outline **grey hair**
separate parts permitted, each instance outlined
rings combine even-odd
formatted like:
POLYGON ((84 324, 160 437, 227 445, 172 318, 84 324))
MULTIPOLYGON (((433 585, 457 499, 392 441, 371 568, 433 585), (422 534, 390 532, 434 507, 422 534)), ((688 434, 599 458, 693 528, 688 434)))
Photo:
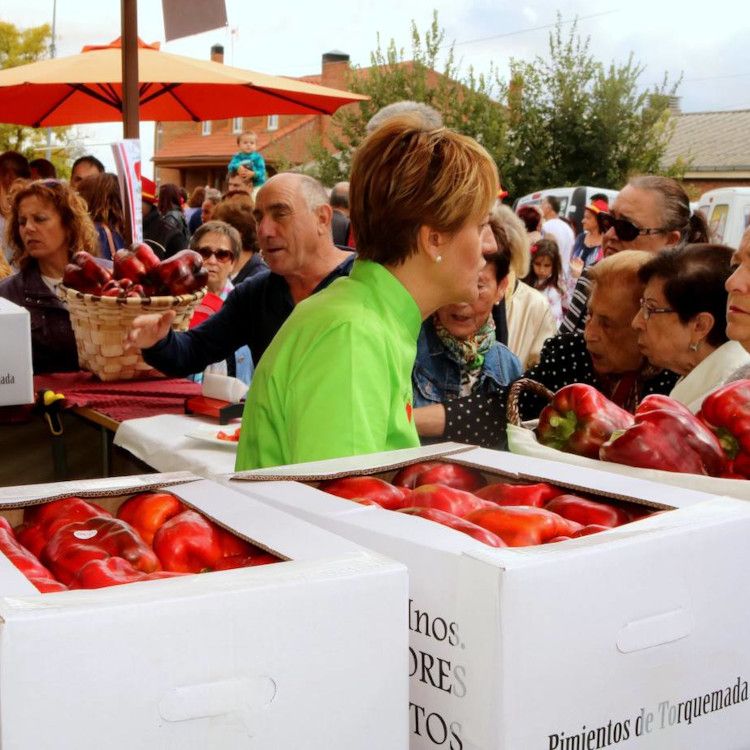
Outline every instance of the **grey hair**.
POLYGON ((391 118, 408 114, 417 116, 424 130, 431 130, 443 127, 443 120, 441 114, 434 108, 421 102, 403 100, 384 106, 369 120, 366 126, 366 133, 369 135, 391 118))
POLYGON ((241 239, 238 231, 233 226, 223 221, 217 220, 213 220, 200 225, 192 236, 190 242, 190 249, 194 250, 198 247, 203 236, 209 233, 216 233, 228 237, 230 241, 232 253, 235 261, 240 256, 241 248, 241 239))
POLYGON ((222 193, 218 189, 212 188, 206 188, 204 197, 204 201, 207 200, 216 205, 221 201, 222 197, 222 193))
POLYGON ((332 188, 329 201, 331 206, 334 207, 349 208, 349 182, 339 182, 332 188))
POLYGON ((319 181, 307 175, 301 174, 297 174, 300 190, 309 209, 313 211, 324 205, 328 205, 328 196, 324 187, 319 181))

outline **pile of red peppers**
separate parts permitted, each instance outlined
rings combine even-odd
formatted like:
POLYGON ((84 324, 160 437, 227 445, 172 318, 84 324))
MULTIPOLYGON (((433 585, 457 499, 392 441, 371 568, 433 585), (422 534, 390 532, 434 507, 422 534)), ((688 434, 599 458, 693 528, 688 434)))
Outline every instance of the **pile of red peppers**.
POLYGON ((627 523, 647 515, 650 511, 640 506, 624 503, 614 504, 569 494, 563 489, 547 483, 521 484, 501 482, 488 485, 482 473, 474 468, 448 462, 425 462, 411 465, 400 471, 388 482, 373 476, 350 477, 322 482, 318 488, 331 494, 365 504, 420 517, 449 527, 493 547, 521 547, 561 541, 594 533, 627 523))
POLYGON ((114 516, 95 503, 76 497, 70 497, 24 508, 23 524, 13 529, 7 520, 0 516, 0 551, 43 593, 72 589, 96 588, 211 571, 268 564, 280 561, 277 557, 233 534, 186 505, 172 493, 157 491, 140 493, 127 499, 114 516))
POLYGON ((636 467, 716 477, 743 479, 750 478, 750 380, 738 380, 723 386, 707 396, 699 413, 695 415, 684 405, 664 395, 650 395, 644 398, 632 414, 621 409, 590 385, 574 384, 559 390, 541 414, 536 433, 540 443, 566 452, 636 467))

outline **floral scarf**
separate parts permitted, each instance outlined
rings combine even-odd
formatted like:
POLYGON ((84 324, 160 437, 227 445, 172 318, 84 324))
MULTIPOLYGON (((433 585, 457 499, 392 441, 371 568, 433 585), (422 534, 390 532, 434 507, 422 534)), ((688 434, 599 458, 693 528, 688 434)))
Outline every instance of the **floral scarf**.
POLYGON ((495 324, 491 314, 485 323, 468 339, 459 339, 452 335, 440 322, 436 316, 433 317, 433 322, 437 336, 446 349, 461 367, 461 377, 460 396, 470 395, 479 377, 487 353, 496 341, 495 330, 495 324))

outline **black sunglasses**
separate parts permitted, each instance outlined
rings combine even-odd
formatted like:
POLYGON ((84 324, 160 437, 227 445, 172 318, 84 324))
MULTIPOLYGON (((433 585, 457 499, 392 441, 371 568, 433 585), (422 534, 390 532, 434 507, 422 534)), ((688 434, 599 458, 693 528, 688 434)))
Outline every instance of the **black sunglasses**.
POLYGON ((224 249, 215 250, 210 247, 205 246, 196 248, 196 252, 206 261, 214 255, 219 262, 225 262, 233 260, 234 258, 232 251, 224 249))
POLYGON ((640 235, 646 235, 661 234, 669 231, 665 228, 640 228, 627 219, 615 218, 611 213, 601 212, 597 216, 600 230, 602 234, 613 228, 618 239, 622 241, 633 241, 640 235))

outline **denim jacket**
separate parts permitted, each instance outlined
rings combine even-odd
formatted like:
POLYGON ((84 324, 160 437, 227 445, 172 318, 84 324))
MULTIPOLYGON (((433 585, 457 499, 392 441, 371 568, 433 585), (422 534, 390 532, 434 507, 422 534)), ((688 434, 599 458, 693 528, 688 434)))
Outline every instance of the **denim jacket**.
MULTIPOLYGON (((460 392, 462 366, 443 345, 436 332, 431 317, 424 322, 418 339, 416 361, 412 372, 413 400, 415 407, 438 403, 458 397, 460 392)), ((522 369, 519 359, 505 346, 496 342, 486 354, 480 375, 473 389, 473 393, 491 393, 521 377, 522 369)))

